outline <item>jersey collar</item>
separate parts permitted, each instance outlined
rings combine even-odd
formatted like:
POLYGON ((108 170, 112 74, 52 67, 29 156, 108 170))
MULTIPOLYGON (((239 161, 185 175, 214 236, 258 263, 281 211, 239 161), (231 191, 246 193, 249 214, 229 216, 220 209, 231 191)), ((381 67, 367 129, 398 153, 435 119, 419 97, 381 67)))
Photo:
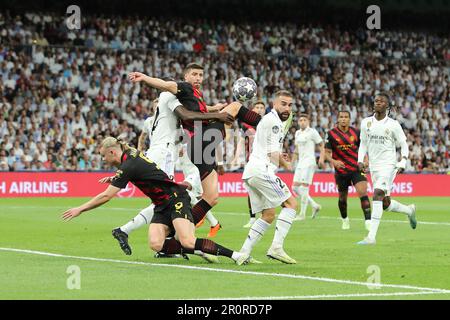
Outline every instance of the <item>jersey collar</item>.
POLYGON ((272 108, 271 112, 274 113, 274 114, 279 121, 281 121, 281 120, 277 112, 274 108, 272 108))
POLYGON ((372 116, 374 124, 375 123, 379 123, 377 122, 382 123, 383 123, 387 121, 389 117, 388 117, 387 113, 385 117, 386 118, 380 119, 382 120, 377 120, 375 116, 375 114, 372 116))

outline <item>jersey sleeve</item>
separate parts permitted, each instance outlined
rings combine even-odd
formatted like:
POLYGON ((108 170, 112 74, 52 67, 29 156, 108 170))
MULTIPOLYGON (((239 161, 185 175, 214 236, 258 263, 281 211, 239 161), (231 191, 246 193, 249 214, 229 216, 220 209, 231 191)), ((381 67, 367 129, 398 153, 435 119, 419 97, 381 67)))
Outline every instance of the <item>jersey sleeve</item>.
POLYGON ((402 127, 398 121, 395 121, 394 128, 394 137, 396 141, 396 145, 399 146, 403 143, 405 143, 407 139, 402 127))
POLYGON ((323 142, 323 139, 322 138, 316 129, 312 129, 314 130, 313 133, 313 140, 315 144, 319 144, 323 142))
POLYGON ((182 105, 178 99, 177 96, 169 92, 164 92, 160 94, 159 99, 158 106, 166 106, 173 112, 178 106, 182 105))
POLYGON ((122 189, 126 187, 128 183, 132 178, 133 172, 133 167, 129 165, 125 162, 126 163, 122 164, 116 172, 116 174, 112 182, 111 181, 111 185, 122 189))
POLYGON ((177 82, 177 93, 174 95, 179 99, 180 99, 188 95, 192 90, 192 85, 186 82, 177 82))
POLYGON ((150 129, 153 118, 154 117, 148 117, 144 122, 143 129, 142 127, 142 132, 146 133, 147 135, 150 134, 150 130, 148 129, 150 129))

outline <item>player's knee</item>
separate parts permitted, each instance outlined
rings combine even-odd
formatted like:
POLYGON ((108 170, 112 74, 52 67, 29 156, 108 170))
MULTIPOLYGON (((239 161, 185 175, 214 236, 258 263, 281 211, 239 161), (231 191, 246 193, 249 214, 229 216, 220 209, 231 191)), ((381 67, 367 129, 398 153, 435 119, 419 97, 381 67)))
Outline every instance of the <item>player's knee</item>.
POLYGON ((294 197, 290 197, 284 204, 284 207, 291 209, 294 209, 295 210, 297 206, 297 202, 295 198, 294 197))
POLYGON ((385 196, 384 192, 382 190, 376 189, 374 190, 373 199, 375 201, 383 201, 383 200, 385 196))
POLYGON ((149 245, 150 249, 156 252, 158 252, 162 250, 164 244, 164 240, 162 239, 155 239, 151 238, 149 241, 149 245))
POLYGON ((213 207, 218 204, 218 201, 219 197, 218 193, 214 192, 213 193, 205 194, 203 194, 203 199, 212 207, 213 207))
POLYGON ((262 214, 261 218, 266 222, 270 224, 272 224, 272 223, 275 219, 275 212, 273 211, 274 212, 270 212, 262 213, 262 214))
POLYGON ((180 237, 179 241, 182 246, 183 247, 187 249, 194 249, 195 247, 195 237, 191 236, 183 236, 185 237, 180 237))

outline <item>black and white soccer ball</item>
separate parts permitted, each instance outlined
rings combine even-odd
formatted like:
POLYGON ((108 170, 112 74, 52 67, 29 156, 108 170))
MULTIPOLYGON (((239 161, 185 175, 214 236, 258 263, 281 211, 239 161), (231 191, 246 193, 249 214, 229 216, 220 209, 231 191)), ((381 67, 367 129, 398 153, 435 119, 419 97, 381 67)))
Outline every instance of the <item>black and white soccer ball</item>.
POLYGON ((232 92, 233 90, 233 95, 235 99, 241 102, 244 102, 252 99, 256 96, 257 92, 257 87, 256 83, 253 79, 246 77, 242 77, 240 78, 234 82, 232 92))

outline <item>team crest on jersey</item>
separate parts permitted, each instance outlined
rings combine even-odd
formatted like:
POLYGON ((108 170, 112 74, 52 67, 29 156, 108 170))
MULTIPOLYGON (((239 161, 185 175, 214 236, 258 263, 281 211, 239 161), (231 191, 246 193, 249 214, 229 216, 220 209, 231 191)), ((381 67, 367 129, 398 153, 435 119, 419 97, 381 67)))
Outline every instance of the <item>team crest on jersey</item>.
POLYGON ((274 134, 277 134, 279 131, 279 127, 277 126, 273 126, 272 130, 274 134))
POLYGON ((370 121, 367 123, 367 128, 370 128, 372 124, 370 121))
POLYGON ((350 136, 350 141, 353 142, 354 142, 355 139, 354 136, 350 136))

